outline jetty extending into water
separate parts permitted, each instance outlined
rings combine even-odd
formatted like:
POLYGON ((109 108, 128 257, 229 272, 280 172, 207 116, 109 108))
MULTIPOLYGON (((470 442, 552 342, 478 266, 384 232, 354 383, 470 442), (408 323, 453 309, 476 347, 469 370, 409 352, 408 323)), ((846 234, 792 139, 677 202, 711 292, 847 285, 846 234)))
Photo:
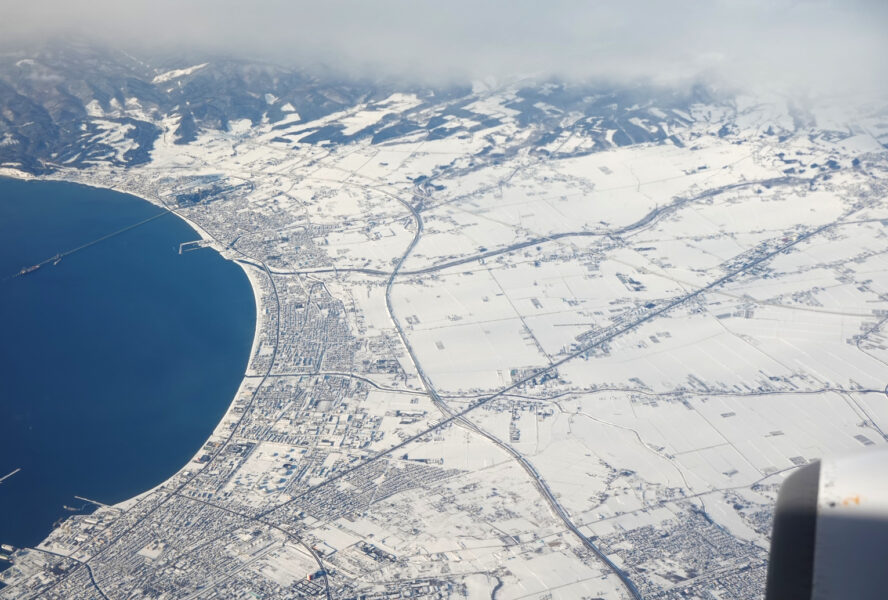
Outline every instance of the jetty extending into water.
POLYGON ((1 484, 7 479, 11 477, 20 471, 21 471, 21 468, 17 468, 8 474, 2 477, 0 477, 0 484, 1 484))
POLYGON ((168 210, 163 211, 148 218, 105 235, 67 251, 61 252, 34 265, 24 267, 18 272, 3 280, 20 277, 29 274, 50 263, 56 265, 65 257, 80 251, 98 243, 155 220, 172 212, 168 210))

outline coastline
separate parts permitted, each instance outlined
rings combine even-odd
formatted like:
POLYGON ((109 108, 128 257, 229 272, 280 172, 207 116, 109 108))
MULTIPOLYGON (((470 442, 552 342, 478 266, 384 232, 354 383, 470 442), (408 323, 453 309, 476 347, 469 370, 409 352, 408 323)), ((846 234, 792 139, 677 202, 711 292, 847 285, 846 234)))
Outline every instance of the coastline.
MULTIPOLYGON (((2 168, 0 172, 0 177, 25 181, 54 181, 113 191, 119 193, 129 195, 168 211, 186 223, 207 245, 224 259, 238 265, 245 274, 254 298, 255 324, 250 351, 246 366, 239 385, 234 395, 230 400, 226 409, 208 437, 202 441, 194 454, 181 466, 160 483, 129 498, 114 504, 96 506, 96 510, 90 513, 119 510, 125 512, 153 493, 159 491, 173 483, 176 478, 195 475, 193 468, 208 442, 223 436, 222 427, 228 422, 236 401, 244 391, 253 358, 258 349, 260 341, 260 333, 265 323, 264 311, 257 274, 244 262, 233 257, 231 252, 225 248, 208 232, 195 222, 167 206, 160 199, 148 197, 142 193, 121 187, 101 185, 85 179, 66 177, 64 172, 45 176, 36 176, 14 169, 2 168)), ((72 517, 69 517, 56 523, 47 536, 35 548, 49 550, 67 556, 73 554, 67 548, 59 547, 47 542, 55 531, 72 517)))
POLYGON ((5 178, 22 180, 29 181, 37 180, 38 178, 32 174, 9 167, 0 167, 0 178, 5 178))

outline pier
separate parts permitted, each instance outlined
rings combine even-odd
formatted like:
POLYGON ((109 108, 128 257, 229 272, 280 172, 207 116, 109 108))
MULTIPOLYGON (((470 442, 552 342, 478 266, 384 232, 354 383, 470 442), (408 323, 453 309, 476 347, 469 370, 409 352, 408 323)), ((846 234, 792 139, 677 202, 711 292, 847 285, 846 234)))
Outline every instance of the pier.
MULTIPOLYGON (((3 279, 3 281, 23 276, 31 273, 48 264, 56 265, 65 257, 85 249, 91 246, 153 221, 172 212, 166 209, 161 212, 138 222, 105 235, 74 248, 67 251, 61 252, 34 265, 28 267, 24 267, 18 272, 3 279)), ((183 251, 180 245, 180 254, 183 251)))
POLYGON ((179 248, 179 254, 181 255, 185 252, 191 251, 206 247, 210 245, 209 241, 202 239, 196 240, 180 243, 179 248))
POLYGON ((2 477, 0 477, 0 484, 7 479, 11 477, 20 471, 21 471, 21 468, 17 468, 8 474, 2 477))
POLYGON ((76 495, 75 494, 74 498, 94 505, 98 507, 107 507, 108 505, 88 498, 76 495))

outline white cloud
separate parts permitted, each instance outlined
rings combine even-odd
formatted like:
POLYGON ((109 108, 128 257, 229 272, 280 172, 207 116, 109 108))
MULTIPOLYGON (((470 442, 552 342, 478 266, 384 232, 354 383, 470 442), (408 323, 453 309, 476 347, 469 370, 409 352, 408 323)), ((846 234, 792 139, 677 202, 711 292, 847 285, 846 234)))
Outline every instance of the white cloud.
POLYGON ((666 82, 710 76, 730 85, 776 85, 833 91, 857 87, 884 87, 884 59, 888 54, 888 2, 860 0, 707 0, 627 0, 611 2, 569 0, 511 1, 330 0, 310 2, 291 0, 95 0, 84 2, 52 0, 0 1, 0 35, 14 43, 73 31, 107 43, 169 53, 222 52, 294 65, 320 62, 347 70, 440 80, 537 73, 571 77, 642 78, 666 82))

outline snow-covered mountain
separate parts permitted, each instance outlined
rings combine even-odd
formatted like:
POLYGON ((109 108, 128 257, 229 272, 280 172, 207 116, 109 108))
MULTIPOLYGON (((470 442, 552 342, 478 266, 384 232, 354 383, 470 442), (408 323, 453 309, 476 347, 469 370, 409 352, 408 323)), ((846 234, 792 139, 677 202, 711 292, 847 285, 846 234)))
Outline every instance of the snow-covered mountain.
MULTIPOLYGON (((536 152, 558 155, 581 153, 646 142, 683 143, 675 134, 692 122, 691 105, 725 101, 701 86, 679 92, 642 86, 615 90, 605 86, 534 80, 513 82, 498 94, 478 84, 435 88, 389 82, 332 80, 275 66, 231 60, 212 60, 195 64, 153 65, 124 53, 68 44, 47 47, 38 52, 0 54, 0 164, 33 173, 47 173, 62 167, 83 167, 100 162, 124 166, 147 163, 157 138, 167 133, 176 144, 191 144, 203 130, 229 131, 247 121, 250 127, 271 123, 282 144, 344 144, 368 139, 375 144, 397 139, 431 140, 480 132, 522 131, 521 144, 536 152)), ((484 154, 506 154, 509 150, 492 135, 484 154)), ((731 132, 732 125, 726 122, 723 133, 731 132)))

